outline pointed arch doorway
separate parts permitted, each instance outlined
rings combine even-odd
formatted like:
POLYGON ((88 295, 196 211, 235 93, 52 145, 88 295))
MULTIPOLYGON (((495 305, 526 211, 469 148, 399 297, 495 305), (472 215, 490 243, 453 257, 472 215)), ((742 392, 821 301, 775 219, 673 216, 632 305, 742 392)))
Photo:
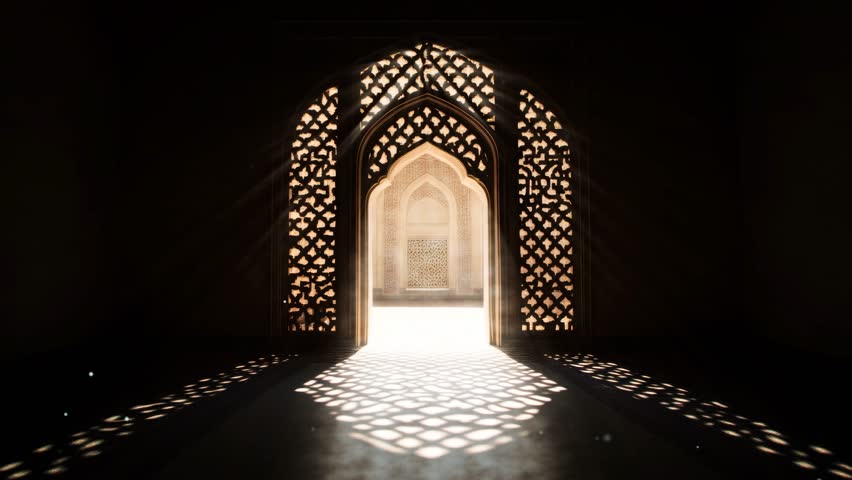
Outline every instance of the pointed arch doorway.
POLYGON ((407 345, 468 348, 500 343, 500 282, 497 198, 497 147, 490 130, 465 112, 437 97, 427 94, 404 102, 387 112, 362 135, 357 157, 357 245, 355 338, 358 345, 383 343, 384 348, 407 345))
POLYGON ((396 349, 458 350, 485 347, 489 342, 489 273, 492 268, 489 264, 488 196, 481 184, 467 174, 464 164, 459 159, 430 143, 426 143, 408 152, 393 163, 385 176, 369 191, 367 201, 367 343, 383 350, 396 349))

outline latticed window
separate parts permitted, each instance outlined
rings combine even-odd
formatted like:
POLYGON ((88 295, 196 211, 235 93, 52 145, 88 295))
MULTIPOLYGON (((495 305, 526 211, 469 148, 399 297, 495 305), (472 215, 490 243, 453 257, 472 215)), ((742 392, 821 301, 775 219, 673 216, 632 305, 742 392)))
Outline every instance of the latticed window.
POLYGON ((555 115, 528 91, 522 90, 520 108, 521 115, 518 124, 518 173, 520 210, 521 308, 524 330, 571 330, 574 316, 572 296, 574 287, 572 257, 573 253, 573 234, 570 150, 563 130, 555 115))
POLYGON ((384 175, 394 160, 423 143, 432 143, 463 161, 468 169, 480 175, 487 175, 489 160, 477 135, 456 118, 437 107, 428 105, 422 105, 398 115, 382 132, 369 154, 368 179, 372 180, 384 175))
MULTIPOLYGON (((489 188, 489 195, 508 195, 518 206, 518 252, 498 252, 513 257, 517 275, 518 317, 508 323, 516 331, 573 331, 575 327, 575 174, 568 134, 552 110, 527 89, 506 93, 498 98, 517 99, 516 108, 498 108, 494 70, 458 51, 425 41, 377 60, 352 74, 353 95, 357 94, 358 105, 341 106, 337 88, 328 88, 304 110, 295 128, 290 149, 288 176, 287 290, 284 323, 289 331, 333 332, 338 330, 340 285, 337 273, 339 222, 358 222, 350 218, 338 218, 340 202, 361 202, 358 198, 338 200, 335 194, 339 162, 352 162, 348 170, 355 176, 344 181, 355 183, 360 177, 366 191, 387 175, 394 162, 422 144, 431 144, 464 163, 468 175, 489 188), (504 139, 503 144, 516 144, 515 159, 496 159, 495 137, 505 134, 496 128, 498 122, 515 126, 514 139, 504 139), (516 167, 517 183, 512 192, 496 192, 500 168, 516 167), (355 145, 369 137, 371 143, 363 145, 357 154, 337 151, 341 144, 355 145), (338 110, 352 112, 353 118, 342 122, 338 110), (338 132, 339 124, 352 125, 351 131, 338 132), (497 118, 505 114, 516 118, 497 118)), ((445 253, 438 245, 415 244, 419 256, 445 253)), ((513 223, 504 218, 495 213, 499 222, 513 223)), ((422 263, 426 268, 432 264, 425 258, 422 263)))
POLYGON ((493 70, 460 53, 442 46, 429 43, 423 43, 409 49, 395 53, 368 66, 361 71, 360 86, 360 111, 362 115, 361 128, 365 127, 385 109, 404 98, 411 97, 424 92, 436 92, 448 96, 493 126, 495 122, 495 87, 493 70))
POLYGON ((289 247, 288 260, 288 282, 289 292, 287 302, 288 330, 331 331, 336 330, 336 258, 335 251, 336 203, 335 192, 337 151, 338 101, 338 92, 336 88, 329 88, 307 108, 300 118, 291 147, 289 177, 289 203, 288 226, 289 247))

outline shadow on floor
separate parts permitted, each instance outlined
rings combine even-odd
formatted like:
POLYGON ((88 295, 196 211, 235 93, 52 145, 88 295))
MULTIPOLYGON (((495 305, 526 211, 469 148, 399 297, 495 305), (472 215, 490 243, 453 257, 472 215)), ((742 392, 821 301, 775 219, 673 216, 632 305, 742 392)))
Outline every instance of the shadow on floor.
MULTIPOLYGON (((743 476, 771 472, 774 478, 825 478, 852 479, 852 466, 842 455, 849 452, 837 451, 835 446, 809 442, 781 432, 781 427, 769 423, 764 419, 752 418, 742 414, 727 404, 703 394, 697 394, 674 384, 658 380, 610 361, 606 361, 592 354, 566 353, 543 354, 547 359, 584 377, 586 387, 596 392, 598 397, 623 407, 634 416, 644 417, 646 424, 654 424, 654 428, 665 430, 668 424, 668 432, 695 444, 695 448, 708 447, 716 450, 709 455, 743 476), (670 419, 662 419, 661 412, 692 425, 678 425, 670 419), (648 416, 649 409, 656 411, 648 416), (754 455, 746 454, 749 449, 754 455)), ((835 445, 841 448, 848 446, 846 442, 835 445)), ((794 410, 789 413, 794 416, 801 412, 794 410)))
POLYGON ((269 368, 291 360, 297 355, 284 355, 270 354, 233 367, 210 377, 201 378, 175 392, 137 404, 108 416, 97 423, 63 438, 36 446, 28 455, 0 466, 0 471, 9 479, 37 477, 42 475, 53 476, 64 474, 86 460, 94 459, 114 447, 122 440, 132 435, 151 430, 153 424, 159 422, 190 408, 195 404, 216 396, 239 384, 249 381, 269 368))

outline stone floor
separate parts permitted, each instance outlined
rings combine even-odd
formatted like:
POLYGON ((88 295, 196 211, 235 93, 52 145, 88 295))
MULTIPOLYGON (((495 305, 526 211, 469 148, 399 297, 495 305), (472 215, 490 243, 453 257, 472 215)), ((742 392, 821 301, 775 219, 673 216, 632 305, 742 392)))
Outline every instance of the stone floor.
POLYGON ((720 478, 684 449, 651 432, 564 380, 554 379, 513 360, 495 348, 487 347, 477 350, 436 355, 426 352, 404 353, 365 349, 335 365, 315 364, 288 377, 225 418, 217 419, 214 427, 200 439, 185 447, 151 476, 160 479, 212 478, 309 478, 362 479, 383 478, 548 478, 720 478))
POLYGON ((737 413, 735 408, 587 354, 557 353, 512 356, 487 344, 483 312, 461 307, 417 312, 390 308, 374 312, 370 345, 350 355, 267 355, 186 385, 174 393, 129 407, 64 441, 38 447, 29 459, 0 466, 3 478, 33 478, 37 477, 190 479, 199 478, 293 479, 375 479, 529 478, 533 479, 706 478, 852 478, 852 467, 839 456, 835 445, 817 445, 786 435, 782 428, 737 413), (436 323, 445 322, 453 327, 434 329, 436 323))

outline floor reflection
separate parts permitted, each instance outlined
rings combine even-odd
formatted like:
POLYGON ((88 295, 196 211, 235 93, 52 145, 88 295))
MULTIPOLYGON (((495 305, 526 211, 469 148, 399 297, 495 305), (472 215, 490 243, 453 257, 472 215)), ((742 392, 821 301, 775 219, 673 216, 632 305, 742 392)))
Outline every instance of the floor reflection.
POLYGON ((638 400, 654 402, 669 411, 680 415, 707 428, 712 428, 730 437, 751 443, 755 449, 761 453, 787 459, 797 468, 815 473, 816 477, 852 479, 852 466, 840 460, 832 450, 820 445, 798 444, 786 435, 765 423, 733 412, 728 406, 720 402, 707 399, 698 398, 685 389, 666 383, 654 381, 651 377, 633 372, 612 362, 605 362, 590 354, 548 354, 544 356, 577 370, 628 394, 638 400))
POLYGON ((485 346, 458 351, 391 351, 373 346, 368 346, 346 360, 325 371, 296 390, 312 397, 315 402, 324 404, 340 423, 351 429, 349 436, 385 451, 401 455, 410 454, 429 459, 438 458, 456 451, 471 455, 487 451, 529 434, 524 426, 554 395, 565 389, 530 368, 513 360, 493 347, 485 346))
POLYGON ((110 416, 87 429, 75 433, 65 440, 54 443, 47 443, 35 448, 27 458, 0 466, 0 473, 7 479, 30 478, 44 476, 58 476, 68 471, 76 461, 86 460, 99 456, 107 446, 119 439, 130 435, 142 428, 145 424, 154 423, 189 407, 200 400, 218 395, 237 384, 248 381, 269 367, 285 362, 296 355, 279 356, 269 355, 238 365, 229 370, 184 386, 180 392, 166 395, 152 402, 136 405, 118 414, 110 416))

